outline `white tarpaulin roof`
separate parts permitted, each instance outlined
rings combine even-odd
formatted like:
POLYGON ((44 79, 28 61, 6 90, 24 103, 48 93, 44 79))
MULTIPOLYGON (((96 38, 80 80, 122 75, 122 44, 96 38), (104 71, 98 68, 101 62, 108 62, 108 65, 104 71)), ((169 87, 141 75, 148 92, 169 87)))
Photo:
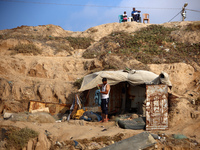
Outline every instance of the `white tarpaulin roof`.
POLYGON ((162 73, 163 76, 167 78, 163 79, 165 78, 161 79, 160 76, 152 72, 143 70, 134 70, 127 72, 122 71, 124 70, 120 70, 118 71, 102 71, 90 74, 84 77, 81 87, 79 90, 80 92, 83 91, 87 90, 92 89, 98 85, 96 84, 101 84, 102 82, 102 78, 107 78, 107 80, 108 84, 113 85, 126 81, 133 85, 148 84, 157 84, 164 83, 168 85, 169 86, 171 86, 171 82, 169 81, 168 74, 163 72, 162 73))

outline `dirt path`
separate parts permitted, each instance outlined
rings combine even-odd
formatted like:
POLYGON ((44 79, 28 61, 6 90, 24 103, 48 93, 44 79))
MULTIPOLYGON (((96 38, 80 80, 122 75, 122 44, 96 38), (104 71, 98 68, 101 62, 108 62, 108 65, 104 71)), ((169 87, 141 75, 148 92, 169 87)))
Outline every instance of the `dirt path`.
POLYGON ((85 139, 85 138, 89 139, 93 137, 109 136, 113 136, 119 133, 122 133, 126 135, 126 137, 127 137, 143 132, 143 130, 136 130, 122 129, 116 126, 114 122, 104 123, 80 121, 78 120, 72 120, 68 123, 69 122, 53 123, 43 123, 23 122, 15 122, 14 125, 12 121, 1 121, 0 124, 2 126, 10 126, 12 123, 12 126, 22 128, 28 127, 40 133, 45 133, 45 129, 49 132, 54 136, 54 140, 62 142, 66 140, 69 140, 73 138, 73 140, 81 139, 85 139), (102 131, 103 129, 107 129, 106 131, 102 131))

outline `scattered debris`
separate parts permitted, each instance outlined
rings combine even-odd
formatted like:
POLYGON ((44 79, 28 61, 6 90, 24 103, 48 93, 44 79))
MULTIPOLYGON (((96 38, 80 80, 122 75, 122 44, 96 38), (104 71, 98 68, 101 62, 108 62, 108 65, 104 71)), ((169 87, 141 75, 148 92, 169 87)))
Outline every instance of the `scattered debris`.
POLYGON ((167 49, 164 50, 167 52, 169 52, 171 50, 167 48, 167 49))
POLYGON ((51 102, 46 102, 34 101, 30 101, 29 108, 29 112, 33 112, 37 111, 35 112, 44 111, 48 112, 52 115, 55 115, 59 113, 65 114, 64 113, 68 110, 69 110, 70 105, 64 104, 55 103, 51 102))
POLYGON ((47 136, 52 135, 49 131, 45 130, 45 135, 47 136))
POLYGON ((32 113, 41 112, 45 112, 49 113, 49 108, 47 107, 38 109, 34 110, 29 111, 32 113))
POLYGON ((151 133, 152 137, 155 139, 161 139, 161 137, 156 134, 151 133))
POLYGON ((82 149, 82 145, 78 142, 75 140, 74 141, 74 145, 75 143, 74 147, 77 149, 82 149))
POLYGON ((58 147, 62 148, 62 144, 58 141, 56 141, 55 146, 60 146, 58 147))
POLYGON ((54 122, 58 123, 61 123, 63 121, 60 120, 58 120, 54 122))
POLYGON ((103 133, 103 131, 107 131, 106 127, 105 129, 101 130, 103 133))

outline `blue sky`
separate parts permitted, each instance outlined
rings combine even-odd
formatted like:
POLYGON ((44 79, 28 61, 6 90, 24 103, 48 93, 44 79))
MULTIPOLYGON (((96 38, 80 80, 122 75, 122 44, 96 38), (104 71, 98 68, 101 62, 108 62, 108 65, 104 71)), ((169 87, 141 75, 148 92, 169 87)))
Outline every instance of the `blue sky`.
MULTIPOLYGON (((181 9, 185 2, 189 2, 188 3, 187 9, 197 10, 200 11, 200 0, 137 0, 6 0, 0 0, 0 30, 14 28, 18 26, 25 25, 32 26, 52 24, 61 26, 64 30, 79 31, 83 31, 91 27, 103 24, 109 23, 118 22, 118 16, 124 12, 122 11, 127 11, 129 17, 132 10, 132 7, 136 7, 136 9, 141 10, 141 14, 146 13, 150 13, 150 23, 154 23, 158 24, 162 23, 167 22, 175 16, 181 9), (117 6, 115 7, 99 7, 77 6, 71 6, 77 4, 81 5, 85 5, 106 6, 117 6), (53 3, 55 4, 48 4, 24 3, 27 2, 53 3), (55 5, 57 4, 73 4, 71 5, 55 5), (20 2, 13 2, 15 1, 22 1, 20 2)), ((186 21, 195 21, 200 20, 200 12, 196 12, 187 10, 187 16, 186 21)), ((173 21, 181 21, 181 15, 179 14, 173 21)))

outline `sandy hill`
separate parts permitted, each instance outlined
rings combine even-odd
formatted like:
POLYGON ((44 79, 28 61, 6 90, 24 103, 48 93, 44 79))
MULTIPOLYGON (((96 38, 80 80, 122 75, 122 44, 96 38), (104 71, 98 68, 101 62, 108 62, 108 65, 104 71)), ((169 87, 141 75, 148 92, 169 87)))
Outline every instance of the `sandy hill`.
POLYGON ((78 87, 74 85, 79 85, 82 77, 92 72, 103 70, 114 70, 123 69, 127 67, 133 69, 142 69, 151 71, 158 74, 162 71, 167 72, 173 85, 171 92, 178 97, 176 100, 177 104, 173 107, 170 115, 171 125, 173 128, 168 132, 173 132, 177 130, 176 125, 181 124, 180 128, 180 132, 192 136, 196 134, 196 139, 200 139, 200 133, 195 133, 199 129, 200 118, 196 117, 191 118, 191 114, 195 115, 199 113, 200 95, 200 22, 180 22, 166 23, 159 25, 146 24, 131 22, 106 24, 90 28, 83 32, 77 32, 67 31, 58 26, 53 25, 31 26, 23 26, 12 29, 4 30, 0 30, 0 114, 4 111, 17 112, 27 111, 29 100, 35 100, 49 102, 59 102, 59 98, 64 103, 71 104, 78 87), (197 126, 192 125, 195 121, 197 126))

